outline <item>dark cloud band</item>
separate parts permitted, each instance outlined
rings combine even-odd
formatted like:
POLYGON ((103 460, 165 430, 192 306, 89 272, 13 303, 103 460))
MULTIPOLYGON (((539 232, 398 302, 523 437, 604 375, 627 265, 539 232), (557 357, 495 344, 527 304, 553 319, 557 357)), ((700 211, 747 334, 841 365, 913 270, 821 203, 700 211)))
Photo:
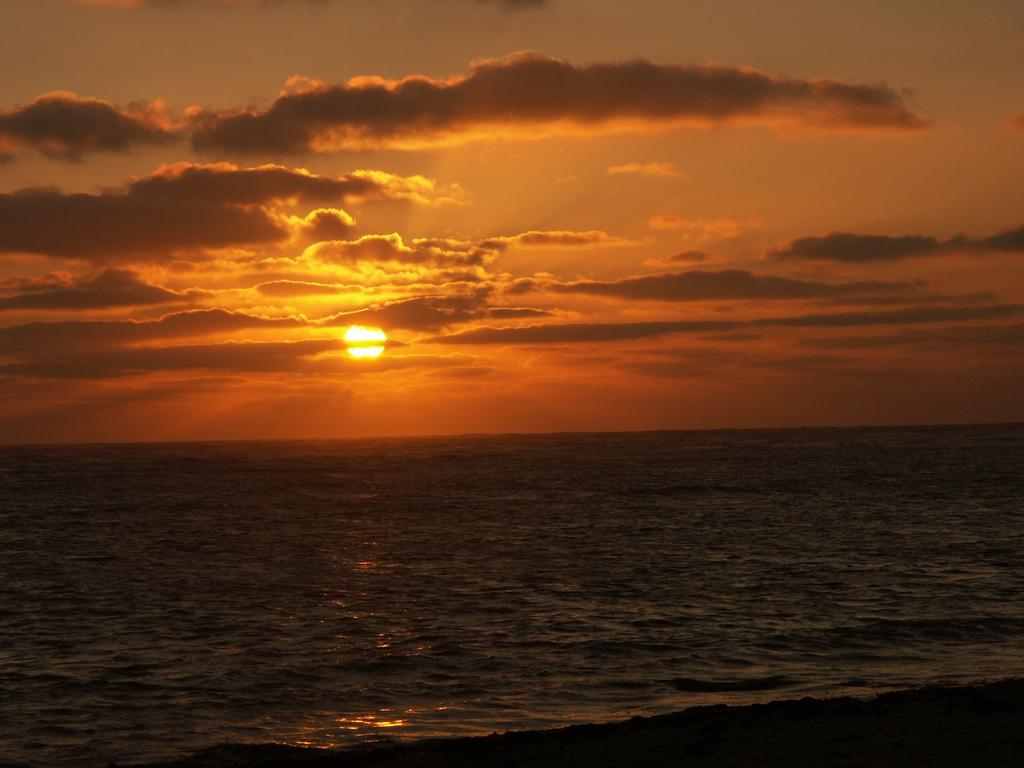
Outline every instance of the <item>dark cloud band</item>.
POLYGON ((930 121, 908 109, 899 93, 885 86, 855 85, 836 80, 786 78, 752 69, 714 64, 658 65, 643 60, 575 66, 565 61, 523 52, 505 59, 476 62, 467 76, 439 80, 414 75, 395 82, 367 76, 338 85, 299 80, 292 83, 297 89, 282 95, 268 108, 194 115, 197 130, 192 140, 197 149, 242 154, 266 154, 322 152, 385 146, 417 146, 504 131, 574 126, 581 129, 622 128, 649 130, 680 123, 716 125, 735 120, 794 125, 821 130, 915 131, 926 127, 930 121))
POLYGON ((358 171, 335 179, 276 166, 242 169, 229 164, 201 165, 183 163, 159 169, 154 175, 135 180, 122 189, 94 194, 78 193, 70 194, 51 189, 28 189, 13 193, 0 193, 0 253, 25 253, 88 260, 99 263, 135 258, 167 259, 180 250, 199 250, 278 243, 303 232, 316 239, 343 237, 351 232, 354 223, 343 210, 319 209, 300 222, 281 215, 275 208, 277 204, 365 199, 418 200, 430 191, 430 181, 416 177, 405 178, 375 171, 358 171))
POLYGON ((237 311, 218 309, 205 309, 171 313, 156 320, 32 322, 0 329, 0 354, 49 353, 57 351, 85 351, 171 339, 190 338, 250 331, 289 330, 309 327, 309 322, 295 318, 268 318, 237 311))
POLYGON ((29 280, 0 281, 0 312, 12 310, 84 310, 181 304, 185 304, 201 296, 205 292, 196 290, 183 292, 177 292, 145 283, 135 274, 126 270, 107 269, 92 277, 83 279, 56 280, 48 278, 29 280))
POLYGON ((889 283, 870 281, 833 284, 768 275, 757 275, 745 270, 710 271, 694 270, 685 272, 632 277, 610 281, 581 280, 564 283, 556 282, 518 281, 516 292, 522 292, 527 285, 534 290, 545 290, 557 293, 586 294, 626 300, 645 300, 683 302, 717 300, 760 300, 821 299, 878 295, 912 295, 919 292, 920 286, 905 282, 889 283))
POLYGON ((969 308, 947 307, 914 307, 895 311, 818 314, 780 318, 766 318, 748 321, 664 321, 660 322, 549 324, 507 328, 482 327, 430 338, 430 342, 442 344, 508 345, 621 341, 658 337, 674 334, 725 332, 771 327, 808 328, 836 328, 999 319, 1024 314, 1024 305, 1011 304, 969 308))
POLYGON ((799 238, 766 251, 761 258, 769 260, 795 259, 857 263, 884 261, 894 261, 915 257, 923 257, 954 253, 982 253, 990 251, 1024 253, 1024 225, 1008 228, 985 238, 972 238, 965 235, 958 235, 943 242, 934 237, 918 235, 896 236, 868 235, 839 232, 831 232, 825 235, 799 238))
MULTIPOLYGON (((735 121, 798 126, 812 130, 909 132, 928 127, 928 119, 910 110, 896 91, 884 85, 858 85, 828 78, 806 79, 781 77, 749 68, 715 64, 659 65, 642 60, 575 66, 565 61, 521 52, 505 59, 476 62, 468 75, 440 80, 414 74, 394 82, 377 77, 360 77, 338 85, 297 78, 289 83, 294 89, 278 97, 268 109, 212 112, 192 107, 183 123, 172 122, 162 101, 136 103, 123 109, 105 101, 60 91, 43 95, 27 105, 0 111, 0 158, 11 160, 17 151, 36 150, 53 157, 73 160, 92 152, 125 152, 140 146, 165 145, 190 134, 195 149, 239 155, 326 152, 386 147, 412 148, 511 133, 542 133, 547 131, 654 130, 680 124, 712 126, 735 121)), ((519 0, 506 6, 537 5, 519 0)))
POLYGON ((121 109, 108 102, 64 92, 56 92, 40 96, 28 105, 0 111, 0 154, 10 155, 17 151, 35 150, 56 158, 75 160, 87 153, 104 152, 126 152, 136 147, 170 144, 180 138, 177 129, 166 116, 163 104, 159 102, 137 104, 121 109))

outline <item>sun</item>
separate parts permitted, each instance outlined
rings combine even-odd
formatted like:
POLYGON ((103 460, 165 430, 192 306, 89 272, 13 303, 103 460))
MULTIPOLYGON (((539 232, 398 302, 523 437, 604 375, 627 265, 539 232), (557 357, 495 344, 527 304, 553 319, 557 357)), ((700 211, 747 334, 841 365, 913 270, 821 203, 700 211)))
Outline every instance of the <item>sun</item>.
POLYGON ((345 334, 344 340, 348 346, 349 354, 357 358, 375 358, 381 355, 385 348, 382 342, 386 342, 387 338, 384 332, 378 328, 369 328, 361 326, 351 326, 345 334))

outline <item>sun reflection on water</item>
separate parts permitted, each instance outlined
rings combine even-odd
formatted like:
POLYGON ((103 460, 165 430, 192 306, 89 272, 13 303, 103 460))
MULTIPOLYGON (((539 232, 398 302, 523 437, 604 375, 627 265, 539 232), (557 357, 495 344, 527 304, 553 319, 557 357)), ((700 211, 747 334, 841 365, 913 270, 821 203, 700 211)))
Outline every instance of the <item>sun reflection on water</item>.
POLYGON ((396 728, 407 724, 408 720, 391 714, 393 710, 384 709, 379 712, 350 717, 340 717, 335 721, 336 726, 344 730, 358 730, 366 728, 396 728))

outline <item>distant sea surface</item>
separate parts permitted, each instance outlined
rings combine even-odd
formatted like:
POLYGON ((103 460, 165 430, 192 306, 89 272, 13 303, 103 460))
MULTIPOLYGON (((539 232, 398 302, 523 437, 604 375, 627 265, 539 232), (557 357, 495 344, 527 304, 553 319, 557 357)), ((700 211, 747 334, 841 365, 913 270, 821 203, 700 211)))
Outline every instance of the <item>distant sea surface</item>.
POLYGON ((89 766, 168 759, 226 741, 334 746, 543 727, 659 713, 700 704, 871 692, 927 684, 1024 675, 1024 426, 1003 426, 537 435, 375 440, 0 447, 0 761, 37 766, 89 766))

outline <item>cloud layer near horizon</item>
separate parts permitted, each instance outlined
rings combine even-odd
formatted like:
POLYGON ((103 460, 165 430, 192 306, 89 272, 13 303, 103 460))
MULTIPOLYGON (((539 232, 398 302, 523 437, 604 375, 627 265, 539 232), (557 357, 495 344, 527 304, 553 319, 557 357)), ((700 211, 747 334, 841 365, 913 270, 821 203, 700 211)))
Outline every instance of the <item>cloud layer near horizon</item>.
POLYGON ((968 308, 946 307, 915 307, 892 311, 818 314, 750 320, 708 320, 658 321, 623 323, 573 323, 532 325, 509 328, 480 327, 431 338, 430 342, 442 344, 490 345, 553 344, 618 341, 660 337, 673 334, 725 332, 775 327, 792 328, 840 328, 924 324, 961 321, 1003 319, 1024 314, 1024 305, 1011 304, 968 308))
POLYGON ((516 281, 513 291, 520 294, 529 291, 547 291, 556 293, 585 294, 627 300, 683 302, 722 300, 792 300, 825 299, 878 295, 913 295, 921 293, 921 286, 909 283, 886 283, 875 281, 866 281, 832 284, 771 275, 758 275, 746 270, 729 269, 717 271, 693 271, 629 277, 616 280, 601 281, 595 280, 560 281, 528 279, 516 281))
POLYGON ((909 258, 961 253, 978 253, 991 252, 1024 253, 1024 224, 1008 228, 986 237, 974 238, 961 234, 944 241, 930 236, 915 235, 899 236, 867 235, 842 232, 830 232, 825 235, 799 238, 765 251, 761 258, 768 260, 801 259, 806 260, 857 263, 880 261, 896 261, 909 258))

